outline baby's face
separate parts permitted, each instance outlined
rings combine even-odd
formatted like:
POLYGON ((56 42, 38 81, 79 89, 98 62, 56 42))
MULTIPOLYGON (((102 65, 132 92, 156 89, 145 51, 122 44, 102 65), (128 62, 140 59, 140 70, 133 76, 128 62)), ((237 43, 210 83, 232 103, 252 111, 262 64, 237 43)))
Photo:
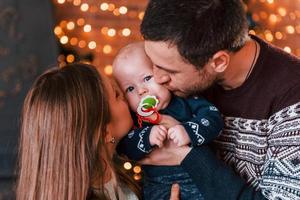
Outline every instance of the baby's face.
POLYGON ((145 56, 136 55, 136 56, 129 58, 124 59, 118 62, 117 66, 115 66, 113 71, 114 75, 126 97, 129 103, 131 109, 136 112, 138 106, 140 101, 144 96, 149 95, 153 95, 157 97, 159 101, 158 110, 166 108, 169 103, 171 98, 171 94, 169 90, 162 86, 156 83, 153 77, 153 73, 152 64, 150 60, 145 56))

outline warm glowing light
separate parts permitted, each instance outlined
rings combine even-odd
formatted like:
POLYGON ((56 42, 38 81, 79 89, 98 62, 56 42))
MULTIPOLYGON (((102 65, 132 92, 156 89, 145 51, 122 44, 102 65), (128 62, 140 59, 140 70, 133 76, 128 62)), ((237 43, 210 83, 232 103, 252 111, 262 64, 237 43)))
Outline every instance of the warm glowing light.
POLYGON ((112 49, 113 48, 109 45, 105 45, 103 48, 103 52, 106 54, 107 54, 111 53, 112 49))
POLYGON ((268 16, 268 15, 265 11, 261 11, 259 14, 262 19, 266 19, 268 16))
POLYGON ((65 0, 57 0, 57 3, 62 4, 66 3, 65 2, 65 0))
POLYGON ((68 42, 68 37, 66 36, 62 36, 60 39, 61 44, 67 44, 68 42))
POLYGON ((102 28, 101 29, 101 33, 105 35, 106 35, 109 29, 108 27, 104 27, 102 28))
POLYGON ((279 8, 278 9, 278 13, 282 16, 286 16, 287 12, 285 8, 281 7, 279 8))
POLYGON ((291 48, 287 46, 283 48, 283 50, 289 53, 291 53, 291 48))
POLYGON ((275 34, 275 38, 279 40, 281 40, 283 38, 283 34, 280 32, 276 32, 275 34))
POLYGON ((110 2, 108 9, 109 11, 113 11, 115 9, 115 5, 111 3, 110 2))
POLYGON ((78 45, 81 49, 82 48, 86 47, 86 42, 84 40, 80 40, 82 41, 79 41, 78 45))
POLYGON ((77 21, 77 25, 79 26, 83 26, 85 22, 86 21, 82 18, 79 18, 77 21))
POLYGON ((275 14, 271 14, 269 17, 269 21, 273 23, 276 23, 277 21, 277 16, 275 14))
POLYGON ((139 173, 141 172, 141 167, 139 166, 135 166, 133 169, 134 173, 138 174, 139 173))
MULTIPOLYGON (((105 74, 110 75, 112 74, 113 71, 112 65, 107 65, 104 67, 104 72, 105 72, 105 74)), ((130 169, 131 167, 129 168, 130 169)), ((124 164, 124 165, 126 165, 124 164)), ((124 166, 124 167, 126 167, 124 166)))
POLYGON ((81 4, 81 0, 74 0, 73 3, 74 6, 79 6, 81 4))
POLYGON ((250 30, 249 33, 249 34, 256 35, 256 32, 254 30, 250 30))
POLYGON ((61 33, 63 32, 61 27, 60 26, 56 26, 54 30, 54 33, 57 35, 63 34, 61 33))
POLYGON ((65 56, 62 54, 60 54, 57 59, 58 62, 62 62, 65 61, 65 56))
POLYGON ((100 9, 103 11, 104 11, 108 10, 109 6, 107 3, 103 3, 100 5, 100 9))
POLYGON ((75 23, 72 21, 71 21, 67 23, 67 29, 69 30, 73 30, 75 27, 75 23))
POLYGON ((70 40, 70 44, 74 46, 77 45, 78 41, 78 39, 74 37, 73 36, 70 40))
POLYGON ((131 34, 131 30, 128 28, 124 28, 122 31, 123 36, 127 37, 131 34))
POLYGON ((82 60, 81 62, 85 64, 91 64, 91 62, 87 60, 82 60))
POLYGON ((266 1, 270 4, 273 4, 274 2, 274 0, 268 0, 266 1))
POLYGON ((88 11, 89 7, 90 6, 86 3, 83 3, 80 8, 81 10, 81 11, 85 12, 88 11))
POLYGON ((141 179, 141 175, 139 174, 134 174, 133 178, 138 181, 139 180, 141 179))
POLYGON ((69 63, 73 63, 75 60, 75 58, 73 54, 69 54, 66 58, 66 61, 69 63))
POLYGON ((265 36, 266 40, 270 42, 272 42, 274 38, 273 37, 272 33, 266 33, 265 36))
POLYGON ((67 21, 66 20, 62 20, 60 23, 60 27, 62 27, 62 28, 66 26, 67 25, 67 21))
POLYGON ((87 24, 86 24, 83 29, 85 33, 86 32, 90 32, 92 29, 91 25, 87 24))
POLYGON ((116 30, 111 28, 111 29, 108 30, 107 35, 111 37, 114 37, 116 34, 116 30))
POLYGON ((138 17, 141 21, 142 20, 144 16, 144 12, 140 12, 138 15, 138 17))
POLYGON ((120 14, 119 9, 115 9, 113 12, 113 13, 115 16, 119 16, 120 14))
POLYGON ((119 12, 122 14, 126 14, 128 10, 127 7, 123 6, 122 5, 119 9, 119 12))
POLYGON ((88 45, 89 49, 94 49, 98 46, 97 45, 95 41, 91 41, 91 43, 90 41, 88 45))
POLYGON ((130 170, 132 168, 132 164, 129 162, 125 162, 124 165, 123 165, 126 170, 130 170))
POLYGON ((252 19, 257 22, 258 20, 259 22, 260 18, 258 14, 254 13, 252 15, 252 19))
POLYGON ((286 29, 287 33, 292 34, 295 32, 295 28, 292 26, 290 25, 286 27, 286 29))

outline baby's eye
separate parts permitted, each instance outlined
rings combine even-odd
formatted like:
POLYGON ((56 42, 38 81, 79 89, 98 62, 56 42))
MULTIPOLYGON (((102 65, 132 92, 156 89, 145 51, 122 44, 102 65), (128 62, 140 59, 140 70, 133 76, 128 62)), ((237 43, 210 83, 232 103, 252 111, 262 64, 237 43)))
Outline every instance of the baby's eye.
POLYGON ((145 82, 146 80, 146 82, 150 80, 152 80, 150 79, 154 76, 150 75, 148 77, 147 75, 144 79, 145 82))
POLYGON ((134 88, 133 86, 129 86, 125 91, 126 93, 131 92, 135 89, 134 88))

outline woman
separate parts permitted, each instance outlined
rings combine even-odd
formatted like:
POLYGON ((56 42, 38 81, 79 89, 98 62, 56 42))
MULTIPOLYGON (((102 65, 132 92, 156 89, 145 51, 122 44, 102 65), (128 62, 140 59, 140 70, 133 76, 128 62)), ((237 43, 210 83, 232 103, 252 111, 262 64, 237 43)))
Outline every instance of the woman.
POLYGON ((17 199, 48 200, 118 199, 135 199, 139 196, 138 187, 123 173, 113 163, 113 156, 115 152, 116 142, 125 135, 132 126, 132 122, 127 104, 117 86, 110 83, 108 79, 99 75, 94 67, 82 64, 73 64, 62 68, 56 68, 46 72, 37 79, 28 93, 24 103, 22 117, 19 159, 19 175, 17 187, 17 199))

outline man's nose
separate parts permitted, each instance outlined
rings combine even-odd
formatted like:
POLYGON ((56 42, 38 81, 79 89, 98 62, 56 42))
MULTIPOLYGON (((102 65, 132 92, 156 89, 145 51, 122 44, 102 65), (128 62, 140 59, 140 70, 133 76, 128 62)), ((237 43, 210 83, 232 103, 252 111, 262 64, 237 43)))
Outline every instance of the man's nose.
POLYGON ((153 70, 154 76, 154 78, 157 83, 162 85, 167 83, 171 80, 170 79, 169 75, 165 72, 163 72, 165 71, 154 66, 153 70))

